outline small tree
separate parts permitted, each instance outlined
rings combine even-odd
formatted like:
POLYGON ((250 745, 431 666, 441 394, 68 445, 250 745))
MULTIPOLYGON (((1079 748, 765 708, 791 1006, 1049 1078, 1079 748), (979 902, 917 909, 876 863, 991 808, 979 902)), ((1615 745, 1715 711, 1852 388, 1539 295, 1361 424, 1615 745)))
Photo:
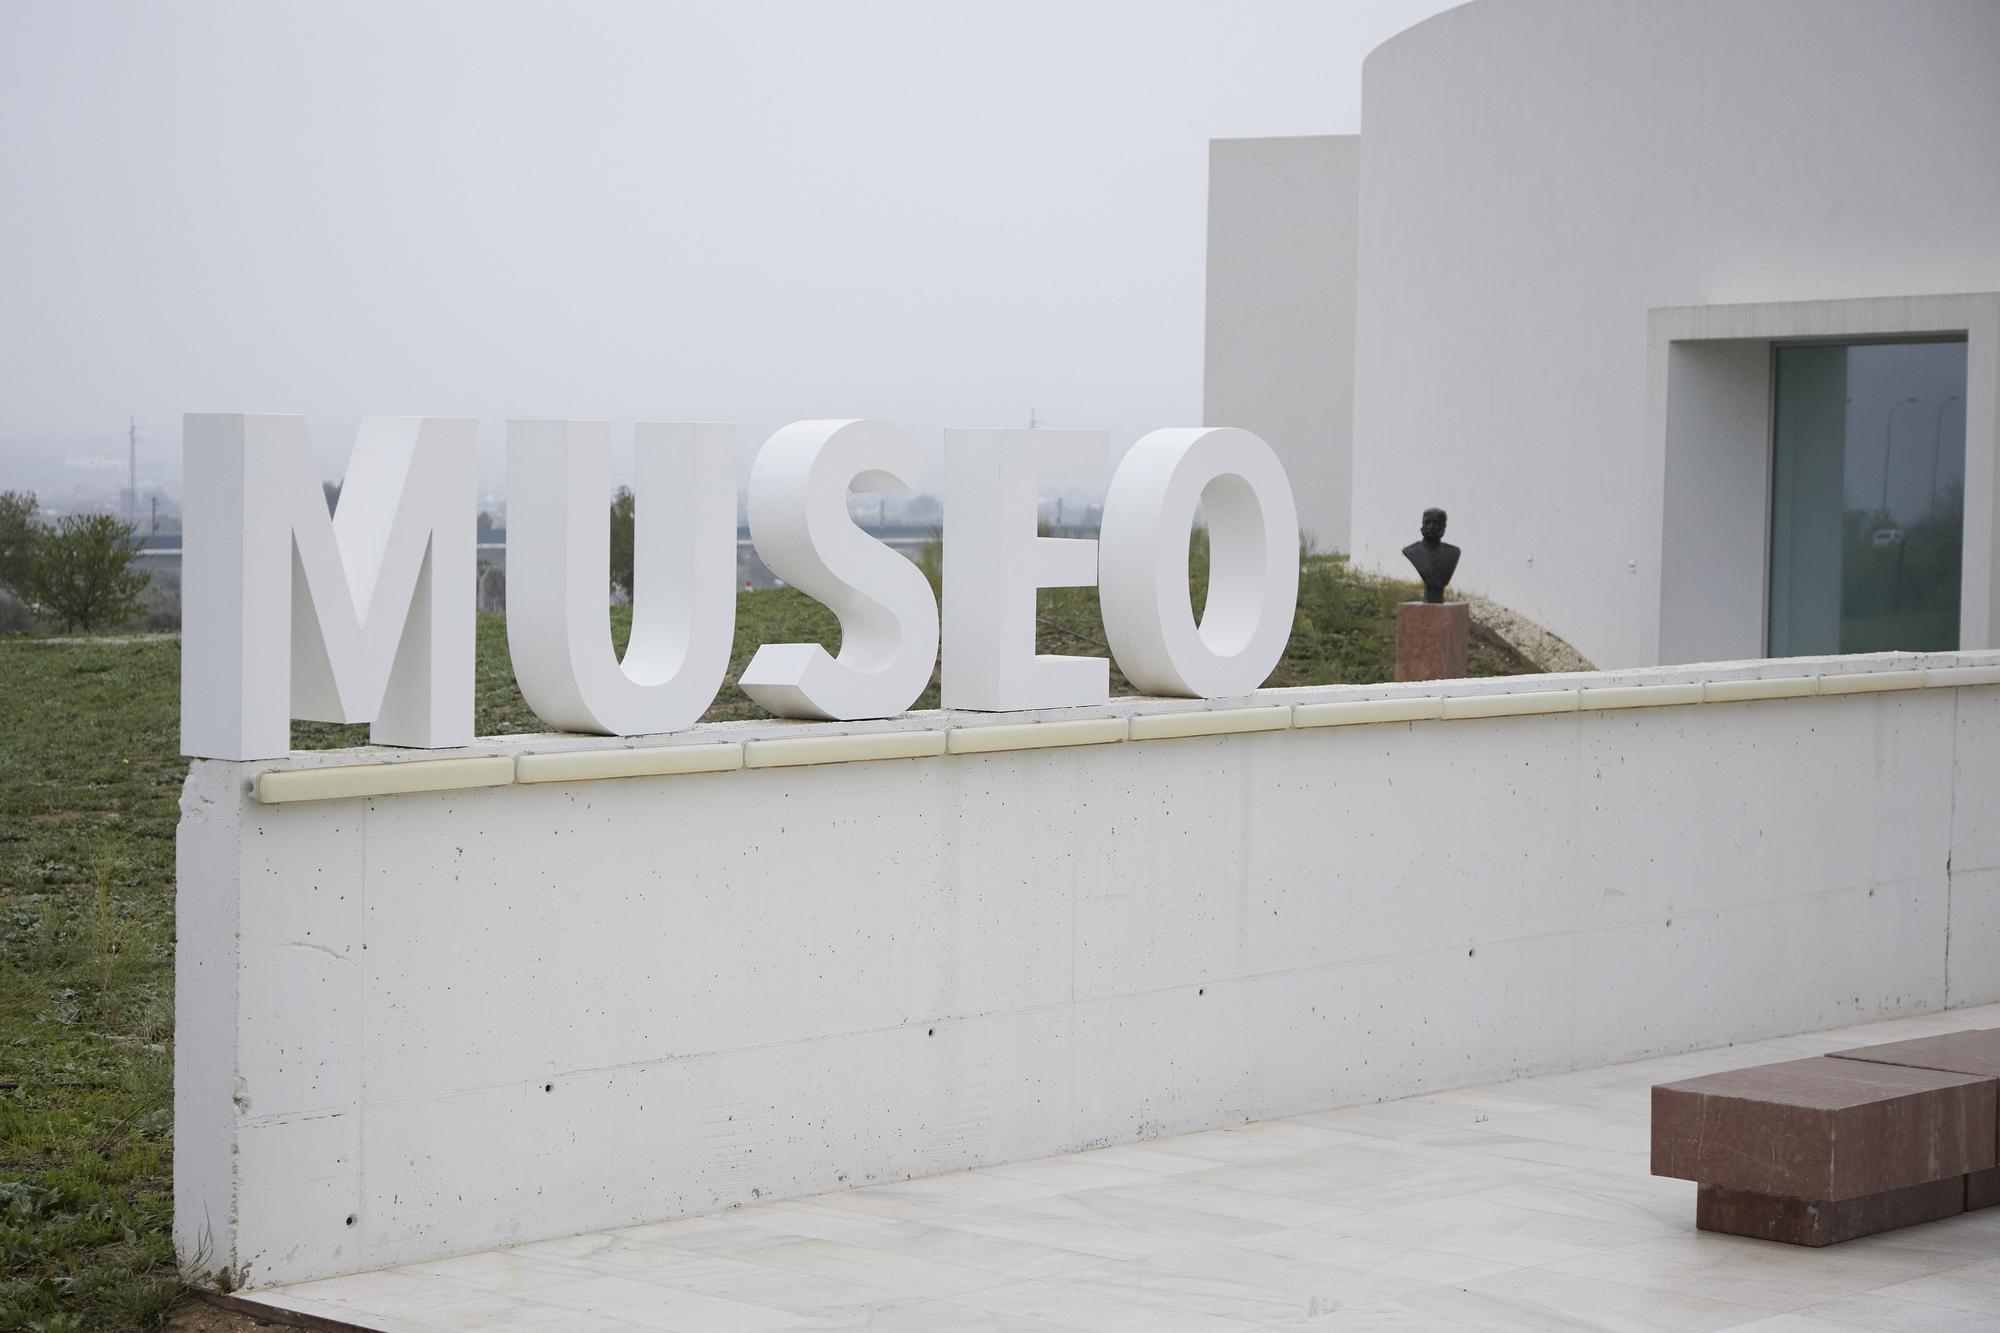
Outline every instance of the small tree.
POLYGON ((33 492, 0 492, 0 586, 24 600, 34 564, 39 528, 35 521, 39 501, 33 492))
POLYGON ((621 486, 615 493, 610 509, 610 582, 629 600, 632 595, 634 579, 634 560, 635 498, 630 488, 621 486))
POLYGON ((150 581, 149 573, 132 568, 135 525, 108 515, 71 516, 39 536, 27 584, 27 602, 44 615, 61 623, 62 629, 87 632, 131 619, 141 608, 141 596, 150 581))

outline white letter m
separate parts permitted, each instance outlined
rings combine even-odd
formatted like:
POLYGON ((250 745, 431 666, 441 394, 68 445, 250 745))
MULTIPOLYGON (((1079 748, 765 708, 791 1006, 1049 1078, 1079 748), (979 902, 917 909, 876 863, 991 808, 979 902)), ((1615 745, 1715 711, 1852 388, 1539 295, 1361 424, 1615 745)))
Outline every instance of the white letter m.
POLYGON ((302 417, 274 415, 188 414, 184 427, 182 706, 182 753, 224 759, 268 759, 289 753, 291 719, 370 723, 374 743, 430 748, 465 745, 472 739, 476 456, 476 422, 456 419, 369 418, 360 426, 336 512, 330 518, 302 417))

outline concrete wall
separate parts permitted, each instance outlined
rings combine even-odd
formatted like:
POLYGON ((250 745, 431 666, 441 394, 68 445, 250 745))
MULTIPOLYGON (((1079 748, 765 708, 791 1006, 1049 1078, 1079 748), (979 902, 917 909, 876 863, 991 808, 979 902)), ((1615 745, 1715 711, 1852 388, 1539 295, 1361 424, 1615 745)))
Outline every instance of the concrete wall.
POLYGON ((1446 505, 1465 554, 1457 580, 1551 627, 1599 664, 1649 662, 1659 627, 1660 550, 1641 535, 1657 525, 1645 446, 1648 310, 1672 306, 1993 291, 2000 278, 2000 5, 1975 0, 1479 0, 1422 23, 1374 51, 1364 69, 1353 477, 1353 546, 1359 563, 1395 570, 1424 505, 1446 505))
POLYGON ((270 1284, 768 1199, 2000 997, 2000 721, 2000 656, 1838 659, 1512 680, 1269 691, 1214 707, 1132 700, 1025 721, 924 713, 881 724, 723 724, 641 745, 553 736, 490 740, 442 762, 377 750, 295 756, 276 765, 196 761, 182 802, 177 979, 176 1236, 184 1254, 270 1284), (580 772, 714 762, 739 770, 577 782, 580 772), (933 758, 820 763, 890 750, 933 758), (392 795, 395 786, 499 784, 392 795))
POLYGON ((1204 423, 1249 428, 1270 443, 1285 463, 1297 501, 1301 529, 1321 551, 1349 549, 1355 257, 1358 200, 1359 140, 1353 136, 1215 140, 1210 143, 1204 423))
MULTIPOLYGON (((1766 568, 1770 503, 1771 345, 1749 339, 1672 343, 1666 375, 1677 390, 1667 397, 1665 433, 1681 447, 1662 451, 1661 544, 1641 568, 1658 571, 1659 643, 1639 650, 1647 660, 1686 662, 1762 656, 1766 651, 1767 580, 1758 574, 1766 568)), ((1641 612, 1654 597, 1643 574, 1638 588, 1626 590, 1641 612)))

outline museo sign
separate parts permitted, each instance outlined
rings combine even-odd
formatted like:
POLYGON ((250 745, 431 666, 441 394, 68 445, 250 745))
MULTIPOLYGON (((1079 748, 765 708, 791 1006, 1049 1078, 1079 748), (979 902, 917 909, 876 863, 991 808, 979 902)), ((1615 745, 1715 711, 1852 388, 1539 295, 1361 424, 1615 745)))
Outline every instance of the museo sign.
MULTIPOLYGON (((1039 537, 1036 499, 1041 476, 1100 474, 1110 462, 1106 431, 953 428, 945 433, 943 608, 918 568, 851 522, 847 494, 911 489, 923 459, 908 432, 880 420, 810 420, 777 430, 754 461, 747 502, 752 541, 771 571, 834 610, 842 631, 837 655, 811 642, 761 645, 738 684, 778 716, 849 721, 906 712, 928 683, 942 644, 942 705, 954 709, 1009 711, 1102 703, 1108 696, 1108 659, 1035 652, 1036 589, 1098 585, 1107 645, 1129 680, 1151 694, 1215 698, 1257 689, 1278 661, 1290 634, 1298 582, 1297 524, 1290 484, 1274 452, 1253 433, 1229 427, 1160 429, 1140 439, 1113 471, 1097 541, 1039 537), (1198 622, 1187 588, 1187 536, 1200 504, 1212 539, 1209 596, 1198 622)), ((191 413, 184 429, 182 752, 193 756, 256 760, 287 755, 292 719, 370 723, 373 742, 434 749, 472 742, 477 423, 466 419, 370 418, 361 425, 336 513, 328 516, 302 417, 191 413)), ((529 707, 556 729, 624 736, 689 728, 721 689, 735 631, 735 429, 727 424, 638 425, 632 632, 622 660, 613 649, 607 612, 609 429, 603 422, 512 421, 508 435, 508 638, 516 679, 529 707)))

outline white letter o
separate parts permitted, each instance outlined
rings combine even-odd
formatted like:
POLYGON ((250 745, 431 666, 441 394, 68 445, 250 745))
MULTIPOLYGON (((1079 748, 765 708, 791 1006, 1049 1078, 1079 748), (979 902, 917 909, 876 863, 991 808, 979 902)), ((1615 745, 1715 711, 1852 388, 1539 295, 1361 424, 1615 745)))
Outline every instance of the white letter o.
POLYGON ((1230 427, 1158 429, 1139 440, 1120 462, 1108 489, 1099 537, 1100 593, 1106 639, 1121 670, 1136 687, 1148 694, 1211 698, 1247 693, 1261 686, 1282 657, 1290 635, 1296 604, 1300 557, 1293 494, 1281 463, 1265 441, 1249 431, 1230 427), (1190 530, 1205 493, 1212 564, 1206 606, 1197 625, 1188 586, 1187 556, 1190 530))

